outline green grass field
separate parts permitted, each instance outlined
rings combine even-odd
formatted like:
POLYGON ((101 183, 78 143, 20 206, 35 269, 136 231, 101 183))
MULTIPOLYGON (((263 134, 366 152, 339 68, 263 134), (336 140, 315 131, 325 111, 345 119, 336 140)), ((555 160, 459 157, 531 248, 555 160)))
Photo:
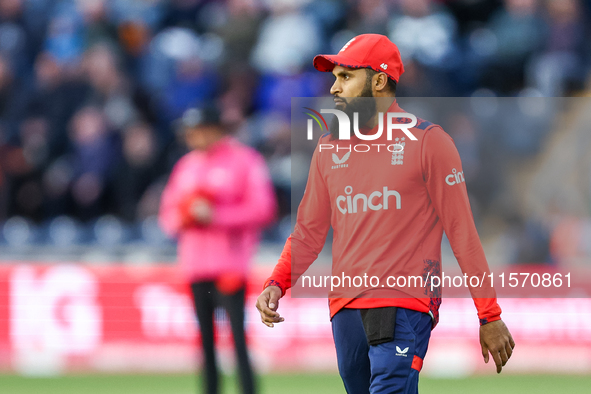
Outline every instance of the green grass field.
MULTIPOLYGON (((83 375, 49 378, 30 378, 8 375, 0 375, 0 393, 5 394, 162 394, 198 394, 196 377, 188 375, 83 375)), ((591 392, 591 376, 572 376, 532 375, 522 376, 500 375, 467 378, 463 379, 443 379, 421 378, 420 389, 421 394, 461 394, 466 393, 489 394, 495 393, 510 394, 534 393, 539 394, 571 394, 591 392)), ((289 375, 269 375, 259 378, 260 394, 304 394, 315 393, 330 394, 345 393, 340 379, 337 375, 315 374, 291 374, 289 375)), ((238 393, 235 379, 227 376, 224 381, 224 394, 238 393)))

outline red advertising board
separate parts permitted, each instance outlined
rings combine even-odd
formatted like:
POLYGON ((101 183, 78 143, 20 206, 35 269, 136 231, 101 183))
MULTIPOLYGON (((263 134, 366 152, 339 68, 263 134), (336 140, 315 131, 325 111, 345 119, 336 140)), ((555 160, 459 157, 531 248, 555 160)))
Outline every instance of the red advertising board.
MULTIPOLYGON (((116 266, 92 267, 76 264, 41 265, 25 264, 0 266, 0 369, 30 374, 42 374, 81 370, 114 371, 182 371, 194 369, 199 359, 199 330, 194 317, 187 284, 182 281, 174 267, 166 266, 136 267, 116 266)), ((326 300, 282 300, 282 308, 293 322, 271 330, 261 324, 253 305, 263 277, 255 274, 249 285, 247 305, 247 328, 251 353, 256 365, 263 369, 289 369, 307 366, 333 368, 334 355, 326 300), (272 355, 290 348, 290 358, 278 360, 272 355), (308 360, 308 354, 316 354, 315 361, 308 360)), ((217 343, 221 356, 222 366, 229 368, 233 358, 230 331, 227 321, 222 312, 217 314, 217 343)))
MULTIPOLYGON (((45 374, 75 371, 145 371, 156 372, 189 371, 196 368, 200 359, 198 341, 199 330, 194 318, 187 286, 171 266, 132 267, 126 266, 91 267, 78 264, 37 265, 31 264, 12 264, 0 267, 0 370, 30 374, 45 374)), ((572 299, 500 299, 503 315, 518 345, 509 371, 537 371, 588 372, 591 368, 591 300, 572 299)), ((326 299, 283 298, 279 308, 286 321, 272 329, 261 324, 254 303, 269 268, 262 268, 253 273, 248 291, 246 328, 253 361, 259 371, 294 370, 336 370, 335 354, 326 299)), ((441 321, 433 333, 424 369, 426 374, 457 375, 494 371, 494 367, 484 365, 481 358, 478 339, 478 323, 472 299, 444 299, 441 311, 441 321)), ((233 363, 230 331, 223 313, 217 313, 217 343, 223 369, 231 370, 233 363)))

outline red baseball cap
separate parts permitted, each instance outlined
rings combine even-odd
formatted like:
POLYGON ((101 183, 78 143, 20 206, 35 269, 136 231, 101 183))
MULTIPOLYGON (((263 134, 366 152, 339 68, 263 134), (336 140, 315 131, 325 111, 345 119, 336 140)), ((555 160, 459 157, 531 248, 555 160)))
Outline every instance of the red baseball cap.
POLYGON ((355 37, 345 44, 337 55, 318 55, 314 57, 313 62, 315 68, 320 71, 325 72, 331 72, 336 65, 351 68, 370 68, 377 72, 383 72, 397 82, 404 71, 403 65, 398 47, 385 36, 377 34, 364 34, 355 37))

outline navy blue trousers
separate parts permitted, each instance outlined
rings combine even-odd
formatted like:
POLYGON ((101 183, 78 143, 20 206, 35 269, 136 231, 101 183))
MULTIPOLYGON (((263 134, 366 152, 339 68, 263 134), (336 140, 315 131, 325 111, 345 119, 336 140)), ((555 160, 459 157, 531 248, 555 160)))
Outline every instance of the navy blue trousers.
POLYGON ((350 309, 344 308, 335 315, 332 320, 333 335, 337 353, 338 369, 346 390, 348 394, 392 394, 396 393, 405 394, 418 394, 418 387, 419 373, 426 353, 431 332, 432 320, 428 314, 403 308, 397 310, 394 341, 374 346, 368 346, 359 309, 350 309))

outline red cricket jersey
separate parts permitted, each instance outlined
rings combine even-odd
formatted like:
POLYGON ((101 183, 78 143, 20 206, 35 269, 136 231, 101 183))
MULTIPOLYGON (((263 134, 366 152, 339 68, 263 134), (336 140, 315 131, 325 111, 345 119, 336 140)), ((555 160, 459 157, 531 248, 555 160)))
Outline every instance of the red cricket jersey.
MULTIPOLYGON (((408 130, 418 139, 412 142, 402 130, 393 129, 392 140, 387 140, 386 129, 378 140, 363 141, 353 134, 350 140, 332 140, 328 133, 321 137, 313 155, 306 189, 298 210, 295 230, 288 239, 274 271, 264 286, 278 285, 284 293, 301 276, 322 250, 330 225, 334 230, 332 276, 374 275, 382 278, 380 285, 368 288, 350 288, 331 291, 329 301, 331 318, 342 308, 368 308, 394 306, 430 313, 437 324, 442 291, 426 287, 391 287, 382 285, 387 276, 421 277, 425 279, 441 274, 441 243, 444 230, 464 274, 481 278, 489 274, 489 268, 475 226, 465 185, 460 157, 452 139, 440 126, 418 119, 416 126, 408 130), (360 144, 370 145, 370 152, 362 152, 368 148, 360 144), (393 148, 386 147, 393 144, 401 144, 393 148)), ((482 324, 499 319, 501 312, 493 288, 485 286, 470 289, 482 324)), ((405 112, 394 102, 388 112, 405 112)))

